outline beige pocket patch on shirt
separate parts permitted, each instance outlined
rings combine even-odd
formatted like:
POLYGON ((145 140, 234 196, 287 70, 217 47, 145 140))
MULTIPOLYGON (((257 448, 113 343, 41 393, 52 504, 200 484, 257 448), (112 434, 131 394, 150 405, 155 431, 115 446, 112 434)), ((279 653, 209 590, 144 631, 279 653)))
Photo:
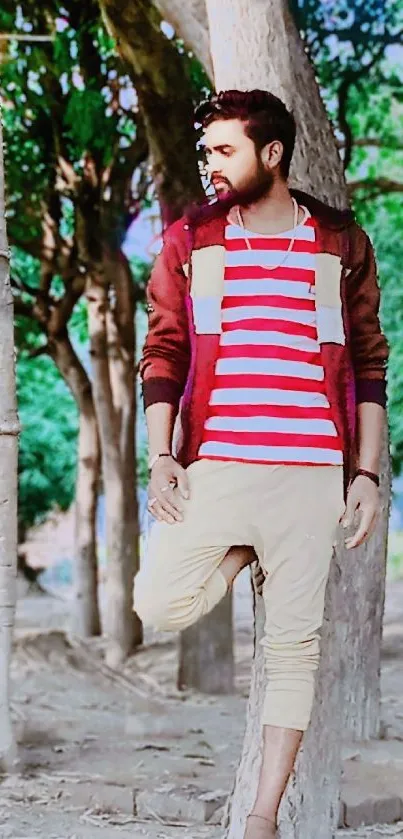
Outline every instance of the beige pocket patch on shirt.
POLYGON ((225 250, 224 246, 218 245, 209 246, 193 251, 191 256, 192 266, 192 270, 191 291, 192 297, 205 297, 218 296, 222 299, 224 288, 225 254, 225 250))
POLYGON ((318 339, 320 343, 330 343, 345 344, 345 336, 342 313, 341 284, 342 267, 340 257, 326 253, 317 253, 316 258, 315 295, 318 339))
POLYGON ((225 248, 220 245, 206 247, 193 251, 191 256, 192 264, 191 291, 195 329, 197 334, 221 334, 221 308, 224 289, 225 255, 225 248))

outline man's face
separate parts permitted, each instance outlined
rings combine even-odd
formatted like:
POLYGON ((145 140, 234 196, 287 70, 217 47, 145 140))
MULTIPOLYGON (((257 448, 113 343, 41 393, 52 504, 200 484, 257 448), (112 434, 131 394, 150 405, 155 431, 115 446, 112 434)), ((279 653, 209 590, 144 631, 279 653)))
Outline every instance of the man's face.
POLYGON ((206 169, 218 197, 224 198, 229 192, 248 193, 257 190, 262 193, 269 192, 273 182, 273 176, 271 172, 266 170, 252 140, 245 133, 243 121, 237 119, 217 120, 211 123, 205 130, 204 139, 205 151, 207 160, 206 169))

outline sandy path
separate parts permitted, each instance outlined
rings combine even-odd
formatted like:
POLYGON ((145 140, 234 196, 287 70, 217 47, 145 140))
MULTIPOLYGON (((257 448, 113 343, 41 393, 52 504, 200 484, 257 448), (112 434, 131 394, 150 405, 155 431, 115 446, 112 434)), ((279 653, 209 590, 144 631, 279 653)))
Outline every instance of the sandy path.
MULTIPOLYGON (((252 648, 250 595, 247 575, 242 576, 236 592, 236 696, 221 698, 179 693, 175 689, 176 641, 172 636, 149 636, 143 649, 132 658, 125 670, 126 681, 112 681, 106 672, 93 667, 94 656, 102 653, 102 641, 96 640, 84 648, 70 645, 64 632, 68 621, 68 602, 48 597, 21 598, 18 608, 15 654, 12 667, 13 689, 13 711, 20 743, 18 772, 0 783, 0 839, 115 839, 119 836, 186 839, 217 839, 224 834, 218 825, 172 827, 153 818, 146 823, 132 819, 133 790, 164 788, 168 784, 182 787, 191 784, 203 790, 229 792, 241 745, 252 648)), ((403 737, 403 582, 389 588, 385 636, 385 661, 383 670, 384 714, 391 731, 403 737)), ((340 838, 403 836, 403 826, 340 833, 340 838)))

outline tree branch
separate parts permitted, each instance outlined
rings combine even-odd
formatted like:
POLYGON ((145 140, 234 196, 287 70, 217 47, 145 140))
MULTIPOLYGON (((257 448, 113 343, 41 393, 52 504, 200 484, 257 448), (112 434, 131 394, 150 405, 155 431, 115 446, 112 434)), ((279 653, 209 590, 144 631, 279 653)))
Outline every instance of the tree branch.
POLYGON ((14 296, 14 313, 17 315, 27 317, 31 319, 35 318, 34 309, 33 304, 27 302, 22 300, 19 296, 14 296))
MULTIPOLYGON (((394 150, 403 150, 403 143, 397 141, 385 141, 380 138, 366 137, 360 138, 353 138, 352 143, 353 147, 373 147, 389 149, 394 150)), ((344 149, 346 144, 344 140, 340 140, 342 141, 337 141, 337 145, 339 149, 344 149)))
POLYGON ((351 127, 347 118, 348 96, 350 88, 354 82, 354 75, 349 71, 345 76, 340 85, 338 91, 338 118, 339 126, 344 135, 344 147, 345 151, 343 164, 344 166, 344 171, 346 171, 351 161, 353 142, 353 135, 351 127))
POLYGON ((29 351, 28 356, 31 359, 33 359, 46 355, 50 356, 50 352, 48 344, 44 345, 36 348, 29 351))
POLYGON ((371 195, 376 196, 385 193, 398 193, 403 192, 403 182, 394 181, 385 177, 380 177, 372 180, 364 179, 354 181, 350 181, 347 185, 349 197, 353 196, 358 190, 363 190, 368 191, 371 195))

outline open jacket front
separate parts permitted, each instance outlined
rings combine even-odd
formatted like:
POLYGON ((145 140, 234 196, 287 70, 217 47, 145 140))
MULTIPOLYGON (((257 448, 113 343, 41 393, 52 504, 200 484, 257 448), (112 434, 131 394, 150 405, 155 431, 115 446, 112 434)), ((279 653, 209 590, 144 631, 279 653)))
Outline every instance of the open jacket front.
MULTIPOLYGON (((156 260, 148 287, 149 329, 140 366, 145 407, 158 402, 172 403, 179 411, 175 443, 176 456, 184 467, 197 458, 213 384, 221 331, 221 308, 224 286, 226 217, 196 222, 183 217, 165 232, 163 250, 156 260)), ((356 406, 361 402, 386 403, 386 366, 388 351, 378 318, 379 298, 375 261, 371 244, 366 234, 355 222, 351 212, 336 210, 299 191, 291 191, 295 198, 311 212, 316 228, 316 268, 315 291, 316 321, 327 394, 343 449, 346 485, 354 470, 356 453, 356 406)))

